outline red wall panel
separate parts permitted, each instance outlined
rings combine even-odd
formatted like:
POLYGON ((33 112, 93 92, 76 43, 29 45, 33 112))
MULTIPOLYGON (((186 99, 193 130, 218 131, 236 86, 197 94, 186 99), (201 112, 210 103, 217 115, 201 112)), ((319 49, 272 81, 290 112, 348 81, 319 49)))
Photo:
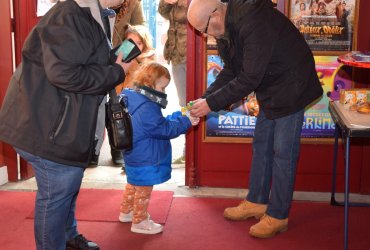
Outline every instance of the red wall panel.
MULTIPOLYGON (((0 32, 1 36, 0 43, 0 99, 0 105, 2 104, 7 88, 9 80, 13 72, 12 67, 12 49, 11 26, 10 4, 9 1, 3 1, 0 10, 0 32)), ((8 175, 9 179, 13 178, 17 176, 16 167, 16 156, 14 152, 10 146, 0 142, 0 166, 7 165, 8 167, 8 175), (11 170, 15 167, 15 171, 11 170), (13 168, 9 168, 10 165, 13 168)))
MULTIPOLYGON (((2 56, 0 58, 0 103, 2 103, 11 76, 13 71, 12 66, 11 22, 10 15, 10 1, 6 0, 7 1, 2 1, 2 5, 0 9, 0 30, 2 37, 0 40, 0 51, 2 56)), ((21 60, 21 50, 24 42, 29 32, 37 22, 39 20, 36 15, 36 0, 13 0, 14 18, 14 27, 16 64, 18 65, 21 60)), ((13 148, 9 145, 0 142, 0 165, 6 165, 8 169, 8 175, 9 181, 17 181, 18 179, 17 155, 13 148)), ((30 178, 33 174, 32 169, 25 161, 21 159, 20 173, 21 179, 30 178)))

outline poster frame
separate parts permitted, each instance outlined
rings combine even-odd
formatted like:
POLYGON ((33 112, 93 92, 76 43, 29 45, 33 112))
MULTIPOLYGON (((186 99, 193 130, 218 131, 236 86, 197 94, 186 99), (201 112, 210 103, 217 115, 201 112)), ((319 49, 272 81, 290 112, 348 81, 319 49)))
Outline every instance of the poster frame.
MULTIPOLYGON (((207 120, 204 116, 202 124, 201 122, 201 127, 203 142, 220 143, 251 143, 253 138, 254 137, 223 137, 211 136, 207 136, 206 129, 207 131, 207 120)), ((207 88, 207 74, 208 56, 211 55, 218 55, 218 51, 215 49, 215 45, 213 39, 211 44, 206 45, 207 47, 205 55, 205 60, 206 64, 204 68, 203 73, 204 74, 203 79, 205 79, 202 89, 203 94, 207 88)))
MULTIPOLYGON (((311 48, 312 51, 315 56, 327 56, 340 55, 345 54, 351 51, 356 51, 357 49, 357 36, 358 28, 359 10, 360 0, 354 0, 355 4, 354 11, 353 25, 352 30, 353 30, 351 39, 346 40, 351 42, 351 46, 348 49, 344 50, 315 50, 311 48)), ((298 0, 285 0, 284 12, 289 19, 292 20, 291 17, 292 15, 291 10, 291 6, 293 2, 298 0)), ((321 2, 325 0, 323 0, 318 1, 321 2)))
MULTIPOLYGON (((208 143, 248 143, 246 144, 252 143, 253 139, 253 136, 247 137, 228 137, 224 136, 220 137, 214 136, 207 136, 207 122, 206 117, 201 119, 204 121, 200 123, 202 136, 202 141, 208 143)), ((333 144, 334 140, 334 137, 312 137, 308 138, 306 137, 302 137, 301 139, 301 143, 304 144, 333 144)), ((211 55, 218 55, 218 54, 217 50, 211 49, 207 49, 205 55, 205 60, 206 64, 203 71, 203 79, 205 79, 204 83, 202 86, 202 92, 204 93, 207 88, 207 72, 208 56, 211 55)))

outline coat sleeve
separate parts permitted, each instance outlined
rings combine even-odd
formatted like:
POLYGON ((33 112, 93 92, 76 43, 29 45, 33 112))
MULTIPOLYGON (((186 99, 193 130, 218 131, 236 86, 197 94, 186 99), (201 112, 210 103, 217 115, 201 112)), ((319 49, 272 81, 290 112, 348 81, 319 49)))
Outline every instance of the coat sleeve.
POLYGON ((224 67, 217 76, 215 81, 209 86, 205 92, 202 97, 206 98, 209 95, 215 92, 221 88, 230 81, 235 78, 235 76, 230 68, 224 67))
POLYGON ((164 1, 165 0, 160 0, 158 7, 158 11, 159 13, 164 19, 169 20, 170 18, 170 13, 174 5, 173 4, 169 4, 164 1))
MULTIPOLYGON (((270 61, 276 38, 276 35, 266 22, 256 22, 253 24, 247 24, 242 27, 239 34, 240 43, 243 45, 243 51, 234 53, 242 53, 242 67, 239 73, 232 79, 222 86, 218 83, 217 88, 215 88, 211 94, 207 95, 206 100, 212 111, 218 111, 240 100, 248 95, 259 87, 265 74, 266 69, 270 61)), ((223 78, 221 74, 220 81, 227 78, 223 78)))
POLYGON ((191 123, 188 117, 180 115, 182 113, 178 111, 164 118, 161 112, 160 106, 154 103, 149 102, 144 104, 140 108, 140 116, 141 122, 143 127, 142 128, 147 136, 151 137, 151 138, 167 140, 175 138, 182 134, 185 134, 187 130, 191 127, 191 123))
POLYGON ((133 25, 145 25, 145 21, 143 11, 142 3, 141 1, 137 1, 136 5, 135 5, 132 13, 131 16, 130 24, 133 25))
POLYGON ((42 48, 43 61, 45 62, 45 69, 48 80, 55 86, 66 91, 83 94, 103 94, 112 89, 118 84, 124 80, 124 72, 120 65, 109 62, 109 47, 105 36, 98 23, 91 19, 70 13, 65 14, 56 15, 46 24, 38 28, 38 32, 42 48))

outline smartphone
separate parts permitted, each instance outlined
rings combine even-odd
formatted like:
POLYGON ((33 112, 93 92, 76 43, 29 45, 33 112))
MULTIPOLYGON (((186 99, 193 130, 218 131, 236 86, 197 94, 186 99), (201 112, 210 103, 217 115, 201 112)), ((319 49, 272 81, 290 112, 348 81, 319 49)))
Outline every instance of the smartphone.
POLYGON ((142 53, 133 40, 129 39, 126 40, 125 39, 116 51, 115 54, 117 57, 119 53, 122 53, 123 55, 122 61, 126 63, 130 62, 132 60, 142 53))

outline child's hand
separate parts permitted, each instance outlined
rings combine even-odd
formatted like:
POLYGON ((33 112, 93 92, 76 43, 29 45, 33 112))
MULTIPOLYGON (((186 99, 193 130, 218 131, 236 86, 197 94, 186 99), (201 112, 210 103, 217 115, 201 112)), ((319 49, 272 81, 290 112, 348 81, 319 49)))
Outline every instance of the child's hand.
POLYGON ((199 124, 200 118, 199 117, 195 117, 190 115, 188 116, 191 122, 192 126, 195 126, 199 124))

